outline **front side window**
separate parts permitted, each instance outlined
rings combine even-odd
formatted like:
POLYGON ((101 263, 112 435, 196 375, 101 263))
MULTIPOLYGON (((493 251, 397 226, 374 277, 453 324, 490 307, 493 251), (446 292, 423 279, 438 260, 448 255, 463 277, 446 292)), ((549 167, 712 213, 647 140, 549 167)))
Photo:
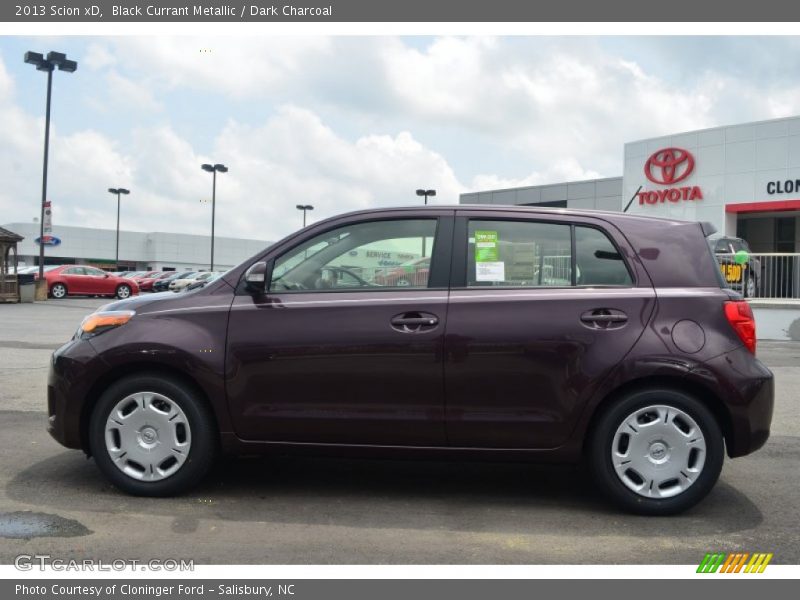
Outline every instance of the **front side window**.
POLYGON ((277 259, 273 268, 270 291, 316 290, 320 291, 343 290, 362 290, 371 291, 388 288, 424 288, 428 286, 430 270, 430 257, 434 247, 437 220, 432 219, 378 221, 352 224, 322 234, 296 247, 277 259))

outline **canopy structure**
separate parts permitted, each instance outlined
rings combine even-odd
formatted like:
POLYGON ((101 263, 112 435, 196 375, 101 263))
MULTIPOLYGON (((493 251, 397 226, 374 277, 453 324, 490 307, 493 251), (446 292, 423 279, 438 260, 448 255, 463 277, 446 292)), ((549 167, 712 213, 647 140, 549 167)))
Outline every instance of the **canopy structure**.
POLYGON ((0 302, 19 302, 19 288, 17 278, 17 244, 25 238, 0 226, 0 302))

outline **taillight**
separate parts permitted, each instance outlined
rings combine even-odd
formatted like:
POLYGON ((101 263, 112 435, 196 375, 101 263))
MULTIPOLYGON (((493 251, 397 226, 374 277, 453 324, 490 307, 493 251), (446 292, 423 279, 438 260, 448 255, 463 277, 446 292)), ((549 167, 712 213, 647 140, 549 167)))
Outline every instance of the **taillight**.
POLYGON ((755 354, 756 348, 756 333, 755 322, 752 310, 748 302, 743 301, 728 301, 724 303, 724 309, 725 315, 729 322, 748 350, 755 354))

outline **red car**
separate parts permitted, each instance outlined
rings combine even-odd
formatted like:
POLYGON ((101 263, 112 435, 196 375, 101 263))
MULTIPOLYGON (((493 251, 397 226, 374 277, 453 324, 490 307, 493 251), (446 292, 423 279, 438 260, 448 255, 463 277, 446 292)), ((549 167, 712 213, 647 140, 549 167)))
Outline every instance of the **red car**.
POLYGON ((56 299, 61 299, 69 295, 92 295, 113 296, 123 299, 139 293, 139 287, 135 281, 110 274, 94 267, 74 265, 66 265, 55 268, 44 273, 48 286, 49 295, 56 299))
POLYGON ((390 269, 383 273, 378 273, 375 278, 375 282, 379 285, 395 287, 426 287, 428 281, 431 257, 422 257, 390 269))
POLYGON ((131 278, 139 287, 140 291, 153 291, 153 286, 154 282, 166 274, 160 271, 153 271, 131 278))

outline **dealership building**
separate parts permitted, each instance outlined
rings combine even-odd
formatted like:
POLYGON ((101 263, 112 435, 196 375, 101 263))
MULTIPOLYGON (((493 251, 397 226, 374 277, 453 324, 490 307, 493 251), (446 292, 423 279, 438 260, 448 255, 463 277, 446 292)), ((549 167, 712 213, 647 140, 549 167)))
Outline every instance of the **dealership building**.
POLYGON ((720 233, 747 239, 754 253, 800 253, 800 116, 682 133, 625 143, 623 151, 623 175, 619 177, 536 186, 474 192, 460 195, 460 203, 526 205, 621 211, 630 203, 628 213, 712 222, 720 233))
MULTIPOLYGON (((175 233, 120 231, 119 242, 119 270, 175 270, 179 271, 209 269, 211 238, 207 236, 175 233)), ((90 265, 109 270, 115 270, 116 230, 54 225, 49 244, 45 246, 45 264, 77 264, 90 265)), ((239 239, 215 236, 214 264, 215 270, 226 270, 267 247, 270 243, 263 240, 239 239)), ((18 258, 20 266, 32 266, 38 264, 39 247, 36 241, 40 234, 40 223, 9 223, 1 226, 24 237, 18 245, 18 258)))

